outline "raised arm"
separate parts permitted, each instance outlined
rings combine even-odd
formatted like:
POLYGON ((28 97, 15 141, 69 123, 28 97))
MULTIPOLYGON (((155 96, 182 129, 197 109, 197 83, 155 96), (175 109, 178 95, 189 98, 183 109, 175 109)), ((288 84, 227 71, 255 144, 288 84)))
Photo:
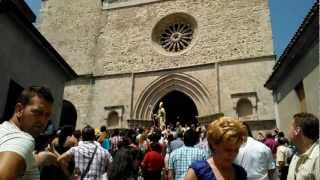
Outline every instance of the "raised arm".
POLYGON ((66 176, 67 175, 69 178, 71 175, 68 169, 69 162, 73 159, 73 156, 69 154, 68 155, 66 151, 65 153, 60 156, 59 155, 58 162, 59 164, 66 176))

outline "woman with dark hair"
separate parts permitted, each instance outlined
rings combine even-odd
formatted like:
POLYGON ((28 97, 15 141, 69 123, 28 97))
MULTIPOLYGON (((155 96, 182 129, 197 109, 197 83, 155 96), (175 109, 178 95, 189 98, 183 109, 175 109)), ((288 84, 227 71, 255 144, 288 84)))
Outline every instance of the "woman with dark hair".
POLYGON ((76 140, 78 143, 81 139, 81 130, 76 130, 72 133, 74 134, 72 135, 76 140))
POLYGON ((47 151, 47 147, 50 142, 50 136, 45 134, 41 134, 41 135, 35 138, 35 149, 34 154, 33 154, 37 163, 38 167, 40 171, 40 180, 66 180, 68 179, 60 168, 57 161, 57 157, 54 153, 47 151), (56 174, 53 177, 52 174, 56 174))
POLYGON ((98 141, 101 145, 103 141, 107 136, 108 135, 107 132, 106 125, 105 127, 104 125, 100 127, 100 131, 98 139, 97 137, 97 143, 98 141))
MULTIPOLYGON (((57 133, 57 137, 52 141, 50 148, 51 148, 50 151, 52 152, 58 157, 60 156, 67 151, 72 147, 77 145, 77 142, 72 138, 74 130, 74 127, 72 126, 64 126, 60 128, 57 133)), ((68 167, 68 169, 71 174, 74 170, 74 161, 70 161, 68 167)))
POLYGON ((52 141, 51 146, 52 149, 55 154, 59 156, 68 150, 72 147, 74 146, 74 144, 69 142, 69 138, 72 137, 74 130, 75 129, 71 126, 63 126, 58 132, 57 137, 52 141))
POLYGON ((111 166, 110 172, 108 172, 108 180, 137 180, 138 176, 139 166, 142 159, 142 156, 139 150, 135 148, 128 146, 121 146, 115 154, 112 165, 111 166))
POLYGON ((100 127, 100 134, 97 140, 97 142, 99 142, 103 148, 109 151, 111 149, 112 143, 111 145, 110 135, 106 128, 107 127, 103 125, 103 126, 100 127))

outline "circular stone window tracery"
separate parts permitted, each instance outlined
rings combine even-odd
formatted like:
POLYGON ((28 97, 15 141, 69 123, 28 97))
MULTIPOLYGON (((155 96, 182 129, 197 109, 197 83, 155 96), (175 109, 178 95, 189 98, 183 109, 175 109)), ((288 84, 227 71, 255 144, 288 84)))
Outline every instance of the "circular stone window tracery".
POLYGON ((157 23, 153 29, 152 36, 152 41, 154 46, 157 51, 163 54, 168 55, 178 55, 184 52, 191 47, 194 42, 195 37, 197 28, 197 23, 193 17, 185 13, 176 13, 165 16, 157 23))
POLYGON ((175 25, 171 25, 166 29, 164 31, 160 36, 160 43, 163 48, 167 51, 172 52, 177 52, 185 49, 188 47, 192 40, 193 31, 191 25, 187 24, 173 24, 175 25))

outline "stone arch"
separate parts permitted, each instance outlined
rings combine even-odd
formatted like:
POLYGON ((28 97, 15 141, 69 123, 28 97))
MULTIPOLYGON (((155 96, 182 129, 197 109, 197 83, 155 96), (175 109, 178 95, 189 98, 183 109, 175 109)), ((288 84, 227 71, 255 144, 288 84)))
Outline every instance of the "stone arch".
POLYGON ((110 127, 115 127, 119 125, 119 122, 120 118, 118 112, 114 111, 112 111, 108 114, 107 121, 107 125, 110 127))
POLYGON ((166 124, 169 125, 174 125, 178 122, 183 125, 187 124, 189 125, 198 123, 197 117, 198 115, 198 111, 196 106, 193 100, 187 95, 179 91, 174 90, 170 92, 165 95, 158 101, 156 106, 153 110, 153 114, 157 114, 159 109, 159 105, 161 101, 162 102, 165 109, 166 115, 166 124))
POLYGON ((150 120, 152 116, 152 112, 155 107, 157 102, 164 96, 170 92, 175 91, 179 91, 190 97, 193 101, 199 111, 199 115, 204 115, 210 113, 210 107, 213 107, 209 101, 209 92, 206 88, 200 81, 193 77, 184 73, 170 73, 172 74, 167 74, 160 77, 145 88, 140 95, 134 109, 134 115, 135 119, 142 120, 150 120))
POLYGON ((63 100, 62 104, 62 108, 60 118, 60 122, 59 126, 72 125, 70 126, 76 127, 77 117, 77 111, 75 107, 72 102, 71 102, 67 100, 63 100))
POLYGON ((242 117, 248 117, 253 115, 253 106, 250 100, 246 98, 241 98, 237 103, 236 109, 238 117, 244 118, 242 117))

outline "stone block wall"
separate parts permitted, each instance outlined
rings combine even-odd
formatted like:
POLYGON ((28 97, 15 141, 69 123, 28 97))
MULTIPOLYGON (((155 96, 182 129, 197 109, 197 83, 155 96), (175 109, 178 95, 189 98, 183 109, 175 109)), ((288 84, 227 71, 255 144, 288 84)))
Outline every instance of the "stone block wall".
POLYGON ((267 1, 254 0, 218 1, 207 0, 199 1, 173 0, 125 8, 107 10, 103 11, 103 17, 102 21, 104 26, 101 30, 101 34, 98 39, 96 63, 94 72, 98 75, 107 74, 145 71, 200 64, 224 60, 237 59, 269 55, 273 55, 272 39, 269 14, 267 1), (160 53, 152 41, 152 31, 159 20, 168 15, 177 12, 182 12, 191 15, 197 21, 197 33, 194 38, 192 47, 184 53, 170 56, 160 53))
MULTIPOLYGON (((208 115, 214 112, 218 112, 218 101, 216 85, 217 84, 216 79, 216 69, 215 69, 213 64, 209 65, 200 67, 184 68, 168 70, 159 72, 154 72, 138 74, 135 75, 135 84, 133 104, 134 104, 134 109, 137 105, 138 97, 141 96, 143 91, 148 88, 148 86, 159 78, 165 75, 168 75, 176 73, 182 73, 190 76, 196 79, 202 84, 204 85, 207 91, 209 96, 208 97, 209 104, 206 105, 208 106, 197 107, 198 109, 199 115, 208 115)), ((158 102, 153 102, 156 103, 158 102)))
POLYGON ((93 79, 79 79, 71 82, 67 83, 65 88, 64 91, 64 99, 70 101, 75 107, 77 111, 77 127, 83 127, 86 125, 91 125, 91 121, 92 103, 93 79))
POLYGON ((267 79, 271 73, 274 62, 273 56, 268 58, 254 59, 244 60, 241 62, 239 61, 223 63, 220 67, 219 71, 220 83, 220 87, 222 108, 222 112, 226 115, 233 116, 237 116, 231 97, 232 94, 240 93, 257 92, 257 118, 261 120, 267 120, 274 119, 274 115, 273 100, 271 94, 271 92, 264 88, 263 84, 267 79))
POLYGON ((94 90, 92 93, 93 98, 92 101, 92 111, 90 119, 92 123, 99 127, 103 124, 107 124, 107 118, 110 112, 104 108, 116 107, 120 107, 118 108, 114 108, 115 112, 121 107, 123 107, 123 111, 119 111, 120 113, 118 114, 121 121, 120 124, 121 127, 127 127, 127 123, 126 120, 130 118, 130 113, 131 91, 132 82, 130 76, 124 75, 126 76, 117 76, 113 77, 101 78, 95 80, 94 90))
POLYGON ((37 25, 39 29, 42 33, 64 58, 67 62, 79 75, 84 74, 92 74, 95 54, 95 48, 97 36, 99 35, 100 26, 102 25, 99 20, 101 17, 101 0, 93 0, 89 1, 85 0, 70 0, 66 1, 56 0, 50 0, 48 1, 42 1, 41 13, 37 25))
POLYGON ((79 75, 91 74, 90 78, 83 78, 69 83, 65 89, 64 97, 75 105, 78 112, 78 128, 88 123, 96 127, 106 123, 107 112, 104 107, 124 107, 121 126, 127 126, 126 120, 130 118, 141 94, 149 85, 161 77, 173 73, 183 73, 200 81, 208 92, 207 105, 199 108, 200 115, 208 115, 219 112, 219 93, 217 87, 220 83, 221 112, 227 115, 235 115, 231 94, 245 92, 257 92, 258 102, 258 115, 259 119, 269 120, 274 118, 271 93, 264 89, 263 84, 271 72, 273 63, 273 51, 270 18, 267 0, 235 0, 231 1, 219 0, 161 0, 157 2, 113 9, 104 9, 100 0, 89 1, 85 0, 51 0, 42 2, 41 16, 38 25, 40 30, 79 75), (163 54, 152 38, 152 33, 154 28, 161 19, 173 13, 183 13, 192 16, 196 22, 194 39, 186 51, 176 54, 163 54), (219 64, 219 84, 217 80, 217 71, 215 62, 219 64))

